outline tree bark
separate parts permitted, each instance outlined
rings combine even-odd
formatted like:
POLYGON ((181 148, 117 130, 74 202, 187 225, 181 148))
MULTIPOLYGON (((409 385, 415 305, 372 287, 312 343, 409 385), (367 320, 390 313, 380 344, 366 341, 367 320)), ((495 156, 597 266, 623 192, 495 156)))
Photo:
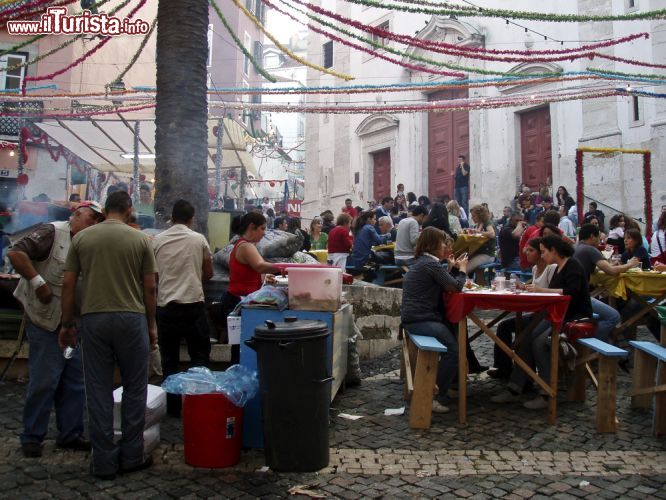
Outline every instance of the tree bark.
POLYGON ((156 82, 157 86, 155 147, 156 151, 156 187, 155 205, 156 227, 165 227, 166 221, 170 218, 173 205, 179 199, 186 199, 196 208, 194 229, 206 235, 209 204, 207 166, 207 52, 208 0, 159 0, 156 48, 156 82))

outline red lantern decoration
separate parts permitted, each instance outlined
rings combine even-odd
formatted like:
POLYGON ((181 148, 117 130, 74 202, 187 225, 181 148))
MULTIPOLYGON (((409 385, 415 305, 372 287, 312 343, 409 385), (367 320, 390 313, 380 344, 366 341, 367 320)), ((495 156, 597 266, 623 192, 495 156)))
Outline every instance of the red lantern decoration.
POLYGON ((270 181, 269 183, 270 187, 275 187, 275 183, 274 181, 270 181))
POLYGON ((23 173, 22 173, 17 176, 16 181, 18 185, 23 186, 27 185, 29 181, 29 178, 27 174, 23 173))

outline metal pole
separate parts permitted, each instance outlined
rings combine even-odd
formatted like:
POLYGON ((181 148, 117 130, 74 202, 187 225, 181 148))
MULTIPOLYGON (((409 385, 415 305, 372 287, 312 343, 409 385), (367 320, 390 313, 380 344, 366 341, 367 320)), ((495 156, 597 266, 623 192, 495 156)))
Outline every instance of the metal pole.
POLYGON ((132 182, 133 188, 132 202, 135 207, 139 204, 140 199, 139 180, 139 146, 140 122, 136 120, 134 128, 133 174, 133 178, 132 182))
POLYGON ((223 123, 223 119, 218 120, 218 121, 216 138, 217 136, 215 164, 215 199, 214 208, 221 208, 220 198, 221 180, 221 170, 223 150, 223 131, 224 127, 223 123))

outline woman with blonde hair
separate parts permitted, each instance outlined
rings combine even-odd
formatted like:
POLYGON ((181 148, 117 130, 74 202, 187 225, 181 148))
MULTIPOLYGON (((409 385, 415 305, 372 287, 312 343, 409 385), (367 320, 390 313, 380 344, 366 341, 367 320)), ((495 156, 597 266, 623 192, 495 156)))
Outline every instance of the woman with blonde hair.
POLYGON ((310 234, 311 250, 327 250, 328 236, 323 230, 323 220, 320 216, 315 216, 312 221, 310 225, 310 234))
POLYGON ((456 200, 450 200, 446 205, 447 210, 448 212, 449 226, 453 232, 457 235, 462 233, 461 218, 461 208, 456 200))
MULTIPOLYGON (((468 272, 473 272, 482 265, 489 264, 495 261, 496 245, 496 234, 494 226, 487 208, 482 205, 475 205, 470 210, 471 217, 474 224, 471 227, 469 231, 475 234, 479 234, 488 238, 488 239, 472 256, 468 264, 468 272)), ((479 281, 483 281, 481 278, 479 281)))

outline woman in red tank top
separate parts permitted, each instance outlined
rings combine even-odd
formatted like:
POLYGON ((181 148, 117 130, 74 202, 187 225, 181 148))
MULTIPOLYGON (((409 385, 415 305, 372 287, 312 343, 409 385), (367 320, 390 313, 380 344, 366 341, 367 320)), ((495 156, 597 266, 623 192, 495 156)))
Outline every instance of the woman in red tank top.
POLYGON ((235 244, 230 256, 230 279, 228 288, 223 301, 223 308, 230 313, 240 301, 241 296, 247 295, 261 288, 262 282, 262 274, 279 272, 274 265, 264 260, 255 246, 263 237, 266 229, 266 218, 260 213, 251 212, 241 217, 235 218, 232 222, 232 231, 241 236, 235 244))

